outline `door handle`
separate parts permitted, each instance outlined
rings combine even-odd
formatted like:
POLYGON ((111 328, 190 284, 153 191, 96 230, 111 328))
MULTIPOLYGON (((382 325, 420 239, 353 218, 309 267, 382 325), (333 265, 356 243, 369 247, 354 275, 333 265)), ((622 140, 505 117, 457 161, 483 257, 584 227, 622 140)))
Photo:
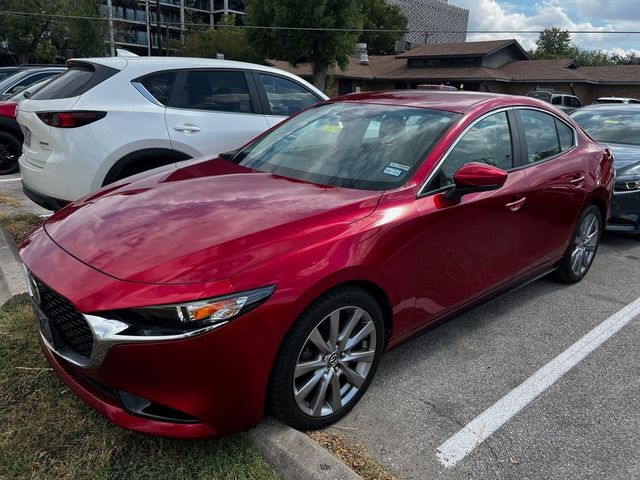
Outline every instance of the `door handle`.
POLYGON ((526 197, 522 197, 506 204, 505 203, 505 207, 509 209, 510 211, 515 212, 519 210, 524 204, 526 201, 526 197))
POLYGON ((576 186, 580 186, 585 179, 585 175, 581 174, 579 174, 569 181, 571 182, 570 183, 576 186))
POLYGON ((172 128, 177 131, 181 131, 187 133, 196 133, 200 131, 201 129, 197 125, 191 124, 185 124, 181 125, 177 125, 172 128))

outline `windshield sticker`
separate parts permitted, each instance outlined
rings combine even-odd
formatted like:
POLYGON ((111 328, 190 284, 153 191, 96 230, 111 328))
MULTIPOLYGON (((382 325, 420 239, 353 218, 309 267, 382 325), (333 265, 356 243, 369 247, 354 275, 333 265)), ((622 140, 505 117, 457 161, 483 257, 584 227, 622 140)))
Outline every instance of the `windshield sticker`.
POLYGON ((397 177, 401 176, 404 172, 402 169, 394 168, 390 166, 388 166, 381 172, 384 174, 391 175, 397 177))
POLYGON ((389 168, 390 167, 403 170, 406 171, 410 170, 410 167, 406 165, 392 162, 392 163, 389 164, 389 168))

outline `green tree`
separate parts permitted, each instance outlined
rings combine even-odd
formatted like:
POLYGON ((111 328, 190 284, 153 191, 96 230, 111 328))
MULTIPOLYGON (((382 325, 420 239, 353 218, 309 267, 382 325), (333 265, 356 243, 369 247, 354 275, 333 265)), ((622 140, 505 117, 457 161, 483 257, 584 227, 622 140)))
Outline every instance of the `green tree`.
POLYGON ((55 56, 55 49, 51 51, 49 38, 53 19, 46 14, 54 14, 60 5, 60 1, 36 0, 0 0, 0 11, 7 12, 30 12, 44 15, 33 16, 19 15, 0 15, 0 34, 3 40, 7 42, 9 50, 18 58, 19 63, 25 63, 31 61, 51 62, 55 56))
MULTIPOLYGON (((98 20, 70 19, 66 20, 65 37, 67 50, 71 50, 71 56, 80 57, 100 56, 105 54, 106 49, 104 39, 107 29, 106 21, 98 20)), ((70 6, 70 15, 78 17, 100 17, 100 10, 101 0, 74 0, 70 6)))
POLYGON ((567 58, 571 45, 571 36, 567 30, 562 30, 556 27, 546 28, 540 33, 539 37, 536 41, 537 48, 535 51, 536 58, 567 58))
POLYGON ((360 10, 363 16, 363 30, 381 30, 381 32, 363 32, 360 37, 359 41, 367 44, 369 54, 377 55, 382 54, 391 54, 395 53, 395 44, 404 37, 404 33, 400 32, 384 32, 384 30, 406 30, 408 22, 408 20, 398 5, 390 5, 384 0, 358 0, 360 10))
POLYGON ((358 32, 330 30, 313 30, 317 28, 332 29, 362 29, 362 16, 358 7, 358 0, 247 0, 246 17, 247 25, 251 26, 276 28, 249 28, 249 37, 255 48, 265 57, 286 60, 293 66, 301 62, 310 62, 313 70, 313 84, 324 91, 328 70, 337 64, 343 69, 347 67, 349 55, 353 53, 359 36, 358 32), (285 30, 276 27, 296 27, 301 30, 285 30))
POLYGON ((188 33, 184 39, 184 44, 179 50, 179 54, 185 56, 211 58, 215 58, 218 53, 224 54, 225 59, 259 63, 264 60, 249 43, 247 33, 244 29, 224 28, 227 26, 235 25, 235 16, 232 15, 217 24, 215 29, 208 28, 206 29, 188 33))
POLYGON ((19 63, 34 62, 48 63, 71 56, 83 56, 98 55, 104 53, 104 22, 98 21, 59 17, 53 15, 86 16, 98 17, 101 0, 0 0, 0 12, 24 12, 32 15, 0 15, 0 37, 7 42, 9 51, 18 58, 19 63))

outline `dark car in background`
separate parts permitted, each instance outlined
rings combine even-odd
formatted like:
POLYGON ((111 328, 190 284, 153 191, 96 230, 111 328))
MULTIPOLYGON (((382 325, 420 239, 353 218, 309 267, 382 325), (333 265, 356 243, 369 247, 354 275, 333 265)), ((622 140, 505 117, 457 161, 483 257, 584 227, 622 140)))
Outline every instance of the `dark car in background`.
POLYGON ((576 111, 571 115, 574 120, 583 127, 590 136, 610 149, 615 159, 615 168, 616 176, 611 215, 607 228, 611 230, 640 233, 640 105, 632 104, 599 104, 582 108, 576 111))

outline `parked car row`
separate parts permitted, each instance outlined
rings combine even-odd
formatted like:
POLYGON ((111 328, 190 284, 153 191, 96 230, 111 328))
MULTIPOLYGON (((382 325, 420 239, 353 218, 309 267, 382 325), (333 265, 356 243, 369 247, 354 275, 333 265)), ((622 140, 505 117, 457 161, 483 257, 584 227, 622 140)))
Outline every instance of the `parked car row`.
POLYGON ((16 119, 16 111, 18 103, 27 98, 49 82, 56 78, 56 76, 52 76, 39 81, 21 90, 13 96, 3 101, 0 101, 0 175, 14 173, 18 171, 18 160, 22 151, 23 133, 16 119))
POLYGON ((68 62, 69 70, 58 79, 21 103, 18 110, 18 120, 24 132, 24 143, 20 166, 25 192, 33 201, 46 208, 57 209, 102 187, 130 175, 187 159, 219 153, 237 148, 290 115, 327 98, 322 92, 298 77, 274 68, 229 61, 167 57, 112 57, 68 62))
POLYGON ((258 424, 267 410, 298 429, 327 427, 349 412, 367 390, 384 351, 440 321, 551 272, 568 284, 582 280, 593 264, 601 234, 610 215, 615 163, 609 149, 591 139, 575 121, 545 102, 532 98, 462 92, 406 91, 354 94, 330 100, 305 82, 276 70, 231 62, 131 59, 74 60, 64 75, 18 105, 18 120, 25 131, 24 154, 19 161, 27 193, 42 204, 54 207, 83 196, 55 214, 27 238, 20 247, 45 355, 55 371, 80 398, 119 425, 137 431, 181 438, 201 438, 228 434, 258 424), (175 163, 205 153, 208 157, 175 163))

